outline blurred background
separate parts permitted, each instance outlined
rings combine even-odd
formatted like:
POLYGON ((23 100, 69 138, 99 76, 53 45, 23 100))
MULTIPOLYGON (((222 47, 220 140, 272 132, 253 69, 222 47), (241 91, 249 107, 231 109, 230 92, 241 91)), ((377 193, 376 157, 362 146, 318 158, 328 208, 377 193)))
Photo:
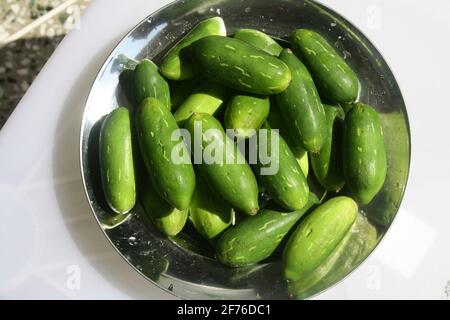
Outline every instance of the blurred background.
POLYGON ((79 18, 91 0, 0 0, 0 130, 35 78, 60 42, 69 31, 75 28, 79 28, 79 18))

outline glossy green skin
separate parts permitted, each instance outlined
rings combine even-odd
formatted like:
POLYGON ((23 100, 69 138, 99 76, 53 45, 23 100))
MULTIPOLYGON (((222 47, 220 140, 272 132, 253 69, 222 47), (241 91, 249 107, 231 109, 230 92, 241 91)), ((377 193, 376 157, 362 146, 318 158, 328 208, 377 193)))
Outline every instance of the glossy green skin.
POLYGON ((215 115, 221 111, 225 104, 225 101, 228 95, 228 90, 221 86, 211 82, 201 84, 198 88, 193 91, 177 110, 174 114, 175 119, 180 127, 184 127, 187 120, 195 113, 205 113, 215 115))
POLYGON ((309 172, 309 157, 307 152, 305 150, 302 156, 296 156, 296 159, 301 168, 305 178, 308 178, 309 172))
POLYGON ((112 210, 118 213, 127 213, 134 207, 136 200, 136 192, 135 173, 133 157, 133 150, 130 114, 126 108, 120 107, 111 112, 104 121, 101 128, 99 145, 100 167, 103 186, 106 199, 112 210))
POLYGON ((295 54, 299 56, 306 65, 311 73, 320 92, 334 103, 346 103, 355 101, 359 95, 360 87, 359 81, 355 73, 346 62, 332 46, 319 34, 310 30, 298 29, 293 34, 291 40, 292 47, 295 54))
POLYGON ((387 157, 387 163, 388 169, 385 183, 379 194, 371 205, 375 210, 370 210, 368 213, 368 218, 382 226, 388 226, 397 212, 403 195, 405 190, 408 177, 410 156, 410 146, 409 135, 406 118, 401 112, 391 112, 389 113, 380 113, 379 116, 382 123, 387 157))
MULTIPOLYGON (((234 208, 247 214, 253 215, 257 213, 259 208, 258 201, 258 187, 256 179, 250 167, 236 145, 225 133, 219 121, 211 115, 202 113, 195 113, 188 121, 186 126, 193 140, 199 139, 195 131, 201 132, 201 147, 202 155, 206 153, 205 148, 214 146, 216 150, 222 150, 223 157, 216 162, 212 163, 208 163, 202 159, 201 164, 196 164, 198 169, 205 179, 208 185, 220 196, 234 208), (226 162, 226 159, 234 159, 233 163, 226 162), (214 129, 209 131, 210 137, 204 134, 210 129, 214 129), (201 124, 201 131, 198 129, 201 124), (195 127, 196 122, 198 127, 195 127)), ((194 162, 198 163, 196 158, 194 154, 194 162)))
POLYGON ((311 193, 309 196, 307 204, 301 210, 293 212, 281 212, 270 210, 263 210, 254 217, 249 217, 226 231, 219 239, 216 245, 216 258, 222 263, 228 266, 235 267, 240 267, 257 263, 264 260, 273 254, 285 236, 312 206, 318 203, 317 197, 311 193))
POLYGON ((196 41, 207 36, 216 35, 226 37, 226 28, 223 19, 219 17, 215 17, 202 21, 197 25, 179 42, 168 52, 163 61, 160 68, 162 73, 167 79, 174 80, 185 80, 191 78, 196 75, 197 70, 190 60, 185 54, 183 49, 189 46, 196 41))
POLYGON ((308 152, 295 140, 291 137, 290 133, 287 128, 285 121, 281 115, 276 99, 272 98, 271 101, 271 105, 269 114, 266 121, 272 129, 278 129, 280 134, 284 139, 294 154, 300 166, 305 177, 308 177, 309 171, 309 159, 308 152))
POLYGON ((277 163, 262 164, 261 158, 258 157, 257 163, 254 167, 254 171, 257 176, 260 183, 270 195, 276 203, 286 210, 293 211, 302 209, 308 201, 309 189, 307 181, 297 160, 284 139, 275 131, 270 129, 265 126, 264 129, 267 129, 268 135, 267 139, 259 139, 258 144, 258 155, 267 153, 270 158, 274 158, 277 163), (262 175, 262 169, 267 167, 278 168, 278 171, 274 174, 262 175), (273 138, 278 139, 278 150, 273 148, 271 141, 273 138), (278 155, 275 154, 278 151, 278 155))
POLYGON ((291 73, 288 67, 281 60, 238 39, 215 36, 211 36, 202 39, 192 44, 189 51, 192 58, 198 67, 207 77, 233 89, 260 95, 269 95, 279 93, 283 91, 289 86, 291 79, 291 73))
POLYGON ((264 97, 252 95, 236 95, 229 101, 224 118, 224 124, 226 129, 232 129, 237 137, 242 138, 248 138, 255 134, 258 129, 263 125, 270 111, 270 101, 268 97, 264 97))
POLYGON ((279 56, 283 49, 283 47, 276 42, 276 41, 266 34, 258 30, 252 29, 240 29, 235 33, 233 37, 249 44, 274 56, 279 56))
POLYGON ((348 244, 350 240, 350 236, 351 232, 349 231, 340 242, 337 246, 321 264, 312 272, 296 281, 292 281, 288 283, 288 291, 291 296, 295 296, 297 299, 302 298, 308 297, 308 294, 313 294, 313 289, 315 288, 322 278, 326 276, 333 268, 345 248, 348 244))
POLYGON ((136 97, 137 92, 134 80, 134 70, 128 69, 124 69, 121 73, 119 77, 119 82, 122 89, 130 105, 134 108, 138 105, 137 100, 138 100, 137 95, 136 97))
POLYGON ((140 195, 141 200, 145 210, 150 219, 159 231, 168 236, 175 236, 182 230, 186 223, 188 216, 188 211, 184 210, 180 211, 172 206, 158 194, 150 181, 145 181, 142 185, 142 189, 140 195))
POLYGON ((318 267, 325 261, 343 239, 353 224, 358 214, 358 206, 351 198, 345 197, 336 197, 321 205, 310 214, 297 228, 290 238, 283 253, 283 265, 284 277, 289 281, 298 281, 307 277, 318 267))
POLYGON ((387 160, 382 127, 378 113, 371 107, 358 102, 347 115, 345 120, 344 135, 344 173, 347 186, 355 200, 363 204, 369 204, 381 189, 385 181, 387 170, 387 160))
POLYGON ((348 233, 329 257, 312 273, 304 279, 290 284, 288 288, 289 294, 298 299, 307 298, 329 287, 345 277, 359 265, 370 253, 375 247, 378 241, 377 230, 364 216, 358 214, 355 222, 348 233))
POLYGON ((324 105, 327 118, 327 122, 328 134, 324 144, 321 150, 318 154, 312 154, 310 158, 313 171, 317 180, 322 187, 330 191, 338 191, 342 189, 345 184, 345 180, 343 172, 342 154, 343 124, 345 115, 343 109, 339 107, 324 105))
POLYGON ((166 107, 170 109, 171 105, 170 98, 170 91, 169 86, 166 80, 159 74, 158 67, 151 61, 147 59, 144 59, 137 65, 134 71, 134 82, 136 90, 136 98, 139 105, 144 99, 151 97, 155 98, 161 101, 166 107))
POLYGON ((147 98, 141 103, 136 116, 136 124, 140 149, 149 175, 154 187, 160 195, 174 207, 180 210, 184 210, 188 208, 195 188, 195 175, 186 146, 181 141, 171 141, 172 134, 179 128, 169 109, 158 100, 151 98, 147 98), (172 161, 171 156, 174 149, 179 150, 180 145, 182 149, 183 163, 177 164, 172 161))
POLYGON ((189 208, 189 217, 195 228, 202 236, 209 240, 213 240, 226 229, 229 227, 234 219, 234 212, 233 208, 217 195, 209 189, 205 181, 197 176, 197 180, 196 189, 189 208))
POLYGON ((322 277, 319 285, 319 289, 324 289, 330 285, 342 279, 357 267, 374 249, 378 242, 378 237, 376 229, 363 215, 359 214, 348 235, 349 238, 347 243, 341 243, 338 247, 342 247, 341 251, 332 268, 326 277, 322 277))
POLYGON ((174 113, 185 101, 194 91, 199 85, 199 79, 197 78, 181 81, 172 81, 169 83, 171 96, 171 109, 174 113))
POLYGON ((313 80, 309 72, 300 60, 294 55, 290 49, 284 49, 279 58, 286 63, 291 70, 292 76, 292 81, 287 90, 281 93, 276 96, 277 102, 282 115, 290 131, 292 138, 296 140, 308 151, 315 153, 319 152, 323 145, 327 136, 326 121, 326 115, 313 80))

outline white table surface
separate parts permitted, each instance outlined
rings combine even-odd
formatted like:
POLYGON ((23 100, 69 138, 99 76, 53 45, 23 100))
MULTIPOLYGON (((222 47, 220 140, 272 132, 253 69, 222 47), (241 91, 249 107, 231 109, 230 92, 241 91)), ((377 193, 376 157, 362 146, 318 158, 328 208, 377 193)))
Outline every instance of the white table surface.
MULTIPOLYGON (((0 133, 0 298, 117 299, 163 299, 172 297, 143 279, 123 261, 104 237, 91 213, 83 191, 79 166, 79 133, 82 113, 88 92, 98 71, 109 52, 127 31, 143 18, 170 1, 156 0, 95 0, 83 16, 79 28, 74 30, 66 37, 48 62, 0 133)), ((413 1, 405 0, 328 0, 324 2, 349 19, 367 35, 382 53, 392 68, 403 92, 411 121, 413 156, 410 178, 404 202, 393 226, 373 255, 355 272, 343 282, 317 298, 354 298, 358 299, 407 298, 445 299, 450 292, 450 153, 449 149, 450 127, 450 108, 447 104, 450 87, 450 47, 447 39, 450 29, 450 2, 446 0, 413 1)))

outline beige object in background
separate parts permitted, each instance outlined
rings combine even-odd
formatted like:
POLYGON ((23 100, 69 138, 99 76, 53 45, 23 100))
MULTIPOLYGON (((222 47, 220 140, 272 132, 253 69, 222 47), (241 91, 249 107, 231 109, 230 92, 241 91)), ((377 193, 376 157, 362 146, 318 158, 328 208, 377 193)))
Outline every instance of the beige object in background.
POLYGON ((67 32, 79 26, 78 22, 80 17, 90 0, 3 0, 0 4, 0 130, 13 110, 43 66, 67 32))

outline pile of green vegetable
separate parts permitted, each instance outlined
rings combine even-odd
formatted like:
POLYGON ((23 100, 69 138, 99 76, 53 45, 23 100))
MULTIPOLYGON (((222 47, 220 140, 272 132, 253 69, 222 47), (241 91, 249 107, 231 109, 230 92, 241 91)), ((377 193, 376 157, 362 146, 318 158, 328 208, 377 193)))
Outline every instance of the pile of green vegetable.
MULTIPOLYGON (((383 187, 387 169, 386 154, 380 118, 374 108, 357 101, 360 89, 359 81, 354 71, 324 37, 313 31, 302 29, 293 31, 289 48, 284 48, 272 38, 257 30, 243 29, 228 38, 223 20, 216 17, 201 22, 168 52, 160 66, 147 59, 139 62, 134 70, 125 70, 121 75, 120 80, 130 103, 129 109, 122 107, 116 109, 105 118, 100 135, 100 151, 101 171, 105 195, 110 208, 120 214, 128 213, 135 206, 137 194, 154 225, 165 235, 176 236, 188 222, 215 248, 217 260, 230 267, 240 267, 258 263, 272 256, 284 244, 283 259, 284 276, 290 286, 296 288, 294 295, 301 296, 325 278, 334 278, 337 273, 329 273, 332 268, 358 264, 375 245, 377 238, 375 229, 358 211, 358 204, 369 204, 383 187), (261 175, 261 169, 268 165, 258 158, 256 164, 250 164, 224 129, 232 129, 238 138, 249 140, 258 130, 265 129, 280 141, 276 159, 279 169, 274 175, 261 175), (171 135, 180 128, 187 129, 193 137, 197 123, 201 123, 201 148, 206 148, 211 141, 225 147, 238 162, 228 163, 194 164, 182 137, 174 141, 171 135), (308 179, 309 163, 317 182, 330 194, 323 203, 310 190, 308 179), (186 156, 179 165, 170 159, 174 150, 186 156), (269 204, 261 202, 261 192, 270 198, 269 204), (209 129, 215 129, 213 138, 205 132, 209 129)), ((260 139, 256 147, 273 152, 269 140, 260 139)))

